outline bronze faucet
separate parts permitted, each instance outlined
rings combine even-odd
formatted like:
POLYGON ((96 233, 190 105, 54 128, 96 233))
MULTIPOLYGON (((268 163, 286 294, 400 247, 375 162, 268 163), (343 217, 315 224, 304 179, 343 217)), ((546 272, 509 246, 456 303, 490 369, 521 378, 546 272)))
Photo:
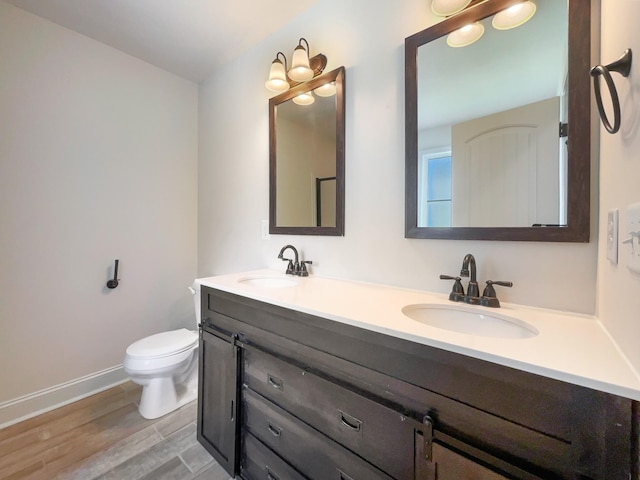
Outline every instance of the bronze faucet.
POLYGON ((462 267, 460 273, 461 277, 470 277, 470 278, 467 290, 467 297, 479 297, 479 289, 477 281, 476 266, 476 262, 474 256, 471 254, 467 254, 463 260, 462 267))
POLYGON ((297 249, 292 245, 285 245, 280 251, 277 258, 289 262, 285 273, 287 274, 305 277, 309 275, 306 265, 308 264, 312 264, 312 261, 303 261, 299 262, 299 257, 297 249), (283 257, 284 253, 287 249, 291 249, 294 254, 294 260, 289 259, 283 257))
POLYGON ((477 280, 477 270, 475 258, 472 254, 465 255, 459 277, 455 277, 446 275, 440 275, 440 279, 451 280, 455 280, 453 288, 449 296, 449 300, 456 302, 462 302, 470 304, 479 305, 496 308, 501 307, 493 285, 512 287, 512 282, 508 281, 497 281, 487 280, 482 296, 480 296, 477 280), (466 295, 464 292, 460 277, 470 277, 466 295))

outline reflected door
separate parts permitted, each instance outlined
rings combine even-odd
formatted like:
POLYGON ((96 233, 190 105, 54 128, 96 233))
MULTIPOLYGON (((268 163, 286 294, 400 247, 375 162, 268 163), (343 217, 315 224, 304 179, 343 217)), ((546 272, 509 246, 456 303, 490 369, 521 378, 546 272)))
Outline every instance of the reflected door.
POLYGON ((336 188, 336 177, 327 177, 325 178, 316 178, 316 226, 331 227, 336 225, 336 197, 337 193, 336 188))
POLYGON ((560 204, 559 177, 561 167, 558 152, 559 98, 553 98, 455 125, 452 129, 452 150, 454 159, 452 165, 452 226, 488 227, 530 227, 536 224, 558 224, 560 220, 560 204))

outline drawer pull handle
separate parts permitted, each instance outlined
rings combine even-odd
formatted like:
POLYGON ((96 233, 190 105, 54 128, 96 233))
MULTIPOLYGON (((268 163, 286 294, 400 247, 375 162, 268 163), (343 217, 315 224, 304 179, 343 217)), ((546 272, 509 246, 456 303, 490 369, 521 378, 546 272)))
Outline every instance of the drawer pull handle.
POLYGON ((271 433, 273 435, 276 437, 280 437, 281 433, 282 433, 282 429, 269 423, 268 424, 268 429, 271 433))
POLYGON ((268 384, 277 389, 282 390, 283 386, 283 382, 279 378, 275 377, 270 374, 268 374, 268 384))
POLYGON ((339 469, 337 469, 338 475, 338 479, 341 480, 353 480, 353 478, 346 474, 342 471, 339 469))
POLYGON ((362 421, 340 410, 339 409, 341 423, 350 429, 354 431, 361 431, 362 421))
POLYGON ((279 480, 279 477, 278 477, 270 471, 268 467, 266 467, 267 479, 270 480, 279 480))

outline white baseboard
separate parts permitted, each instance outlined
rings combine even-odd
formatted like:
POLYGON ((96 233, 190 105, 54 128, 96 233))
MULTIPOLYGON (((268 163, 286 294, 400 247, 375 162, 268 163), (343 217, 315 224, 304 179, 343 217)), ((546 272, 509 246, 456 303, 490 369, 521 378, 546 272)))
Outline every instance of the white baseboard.
POLYGON ((123 369, 123 364, 76 379, 7 401, 0 403, 0 429, 84 398, 125 382, 129 379, 123 369))

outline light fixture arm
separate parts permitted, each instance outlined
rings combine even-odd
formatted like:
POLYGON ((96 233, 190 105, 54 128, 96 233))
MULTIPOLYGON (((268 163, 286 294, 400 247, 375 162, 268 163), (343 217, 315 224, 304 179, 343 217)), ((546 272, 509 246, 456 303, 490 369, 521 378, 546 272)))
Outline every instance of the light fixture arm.
POLYGON ((281 55, 283 60, 282 63, 284 64, 285 70, 285 72, 288 68, 287 67, 287 60, 285 54, 280 51, 276 53, 276 59, 280 59, 279 58, 281 55))
POLYGON ((302 36, 299 40, 299 46, 303 46, 302 45, 303 40, 306 45, 306 51, 308 56, 310 56, 310 49, 308 41, 303 37, 302 36))

